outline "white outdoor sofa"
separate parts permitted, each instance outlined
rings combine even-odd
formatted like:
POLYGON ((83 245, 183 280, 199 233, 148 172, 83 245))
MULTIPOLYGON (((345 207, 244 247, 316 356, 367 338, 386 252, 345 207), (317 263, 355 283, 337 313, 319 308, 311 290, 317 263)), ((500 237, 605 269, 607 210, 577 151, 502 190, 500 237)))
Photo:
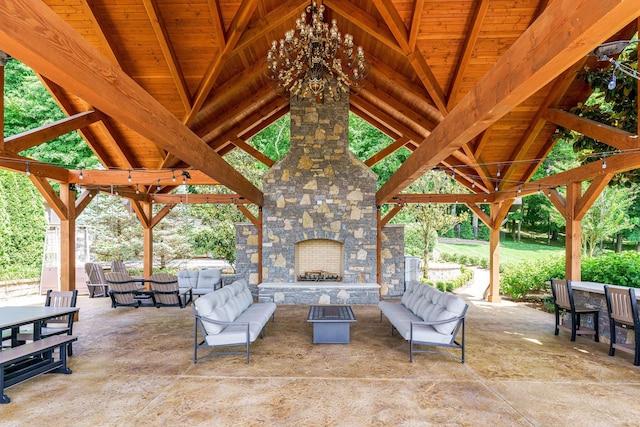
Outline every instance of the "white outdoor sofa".
POLYGON ((179 270, 177 275, 178 277, 178 286, 181 293, 187 289, 191 287, 193 296, 200 296, 214 291, 222 287, 222 269, 205 269, 203 270, 179 270))
POLYGON ((237 280, 231 284, 217 290, 201 296, 192 305, 195 317, 194 335, 194 364, 198 361, 198 350, 208 348, 244 346, 245 351, 213 351, 200 358, 225 354, 246 354, 246 363, 249 364, 249 346, 260 334, 264 339, 264 328, 269 319, 274 316, 276 304, 272 302, 254 303, 252 295, 245 280, 237 280))
POLYGON ((461 350, 460 362, 464 363, 465 317, 468 307, 463 299, 450 293, 444 293, 434 287, 415 281, 411 281, 400 302, 381 301, 378 305, 382 313, 388 318, 392 325, 392 336, 396 329, 403 338, 410 342, 410 362, 413 362, 413 353, 424 352, 438 353, 456 357, 451 354, 432 350, 418 349, 413 345, 435 346, 456 348, 461 350), (460 340, 456 339, 460 331, 460 340))

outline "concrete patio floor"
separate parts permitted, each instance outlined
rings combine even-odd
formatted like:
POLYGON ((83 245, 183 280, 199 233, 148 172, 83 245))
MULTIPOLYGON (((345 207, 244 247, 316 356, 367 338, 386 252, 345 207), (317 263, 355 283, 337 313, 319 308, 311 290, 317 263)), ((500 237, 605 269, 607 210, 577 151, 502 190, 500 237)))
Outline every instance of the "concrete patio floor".
MULTIPOLYGON (((312 326, 306 322, 308 306, 278 306, 275 321, 267 323, 266 337, 252 344, 250 365, 239 355, 213 357, 193 364, 193 319, 192 308, 111 308, 109 299, 79 297, 80 319, 73 327, 79 338, 69 363, 72 375, 46 374, 5 390, 12 402, 0 407, 0 425, 23 426, 63 425, 80 426, 209 425, 232 426, 270 425, 297 426, 536 425, 587 425, 591 426, 638 425, 640 418, 640 367, 633 366, 631 356, 623 353, 609 358, 607 344, 580 337, 572 344, 567 333, 553 336, 553 315, 508 302, 490 303, 481 300, 482 288, 481 284, 457 291, 471 303, 467 318, 467 359, 464 365, 450 357, 421 353, 409 364, 408 344, 398 336, 391 337, 389 321, 380 319, 376 306, 352 306, 358 321, 351 326, 351 345, 312 345, 312 326)), ((16 305, 17 299, 3 305, 16 305)))

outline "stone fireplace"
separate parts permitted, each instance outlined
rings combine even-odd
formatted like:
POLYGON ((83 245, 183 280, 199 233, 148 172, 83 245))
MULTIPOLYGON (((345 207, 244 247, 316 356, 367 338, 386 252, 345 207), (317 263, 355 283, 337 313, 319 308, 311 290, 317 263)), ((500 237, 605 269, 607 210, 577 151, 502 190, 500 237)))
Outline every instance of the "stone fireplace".
MULTIPOLYGON (((258 259, 257 230, 251 224, 237 224, 236 269, 238 276, 247 278, 250 284, 258 287, 260 298, 282 303, 377 303, 381 287, 376 283, 377 263, 377 238, 376 175, 350 152, 348 139, 349 99, 345 94, 339 102, 327 97, 324 104, 292 98, 290 102, 291 128, 291 147, 289 153, 263 175, 264 204, 262 210, 262 283, 258 285, 257 264, 258 259), (322 280, 312 280, 317 276, 322 276, 322 280)), ((393 268, 386 264, 384 272, 389 278, 383 289, 403 283, 403 230, 396 227, 390 234, 397 240, 390 245, 388 236, 383 232, 383 246, 387 246, 383 256, 387 263, 394 262, 393 268)))

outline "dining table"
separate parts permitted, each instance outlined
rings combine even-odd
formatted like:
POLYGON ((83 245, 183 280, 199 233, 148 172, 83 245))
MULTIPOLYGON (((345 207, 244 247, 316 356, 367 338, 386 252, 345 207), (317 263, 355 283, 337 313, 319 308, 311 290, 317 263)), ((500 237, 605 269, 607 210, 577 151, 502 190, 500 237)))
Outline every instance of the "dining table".
POLYGON ((11 306, 7 307, 0 307, 0 332, 7 330, 11 330, 11 346, 14 347, 20 344, 16 341, 21 326, 33 325, 33 339, 36 340, 40 339, 42 326, 49 320, 58 317, 71 314, 74 315, 80 310, 76 307, 58 307, 36 306, 11 306))

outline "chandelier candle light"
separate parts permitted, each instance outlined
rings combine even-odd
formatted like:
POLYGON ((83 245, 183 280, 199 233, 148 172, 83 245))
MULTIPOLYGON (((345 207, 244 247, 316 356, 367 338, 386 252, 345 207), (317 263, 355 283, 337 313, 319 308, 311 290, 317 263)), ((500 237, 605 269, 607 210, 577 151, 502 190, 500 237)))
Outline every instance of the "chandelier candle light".
POLYGON ((296 22, 296 30, 289 30, 279 42, 274 40, 267 56, 264 73, 267 77, 275 82, 276 93, 283 96, 287 91, 292 95, 304 98, 315 98, 318 103, 323 103, 325 88, 333 99, 339 100, 342 92, 348 92, 351 88, 356 94, 363 88, 363 81, 368 75, 370 67, 364 56, 364 52, 361 46, 354 50, 353 37, 346 33, 343 38, 338 29, 336 20, 332 20, 331 27, 324 20, 325 5, 317 6, 316 0, 312 0, 311 4, 296 22), (307 22, 307 13, 310 17, 310 22, 307 22))

